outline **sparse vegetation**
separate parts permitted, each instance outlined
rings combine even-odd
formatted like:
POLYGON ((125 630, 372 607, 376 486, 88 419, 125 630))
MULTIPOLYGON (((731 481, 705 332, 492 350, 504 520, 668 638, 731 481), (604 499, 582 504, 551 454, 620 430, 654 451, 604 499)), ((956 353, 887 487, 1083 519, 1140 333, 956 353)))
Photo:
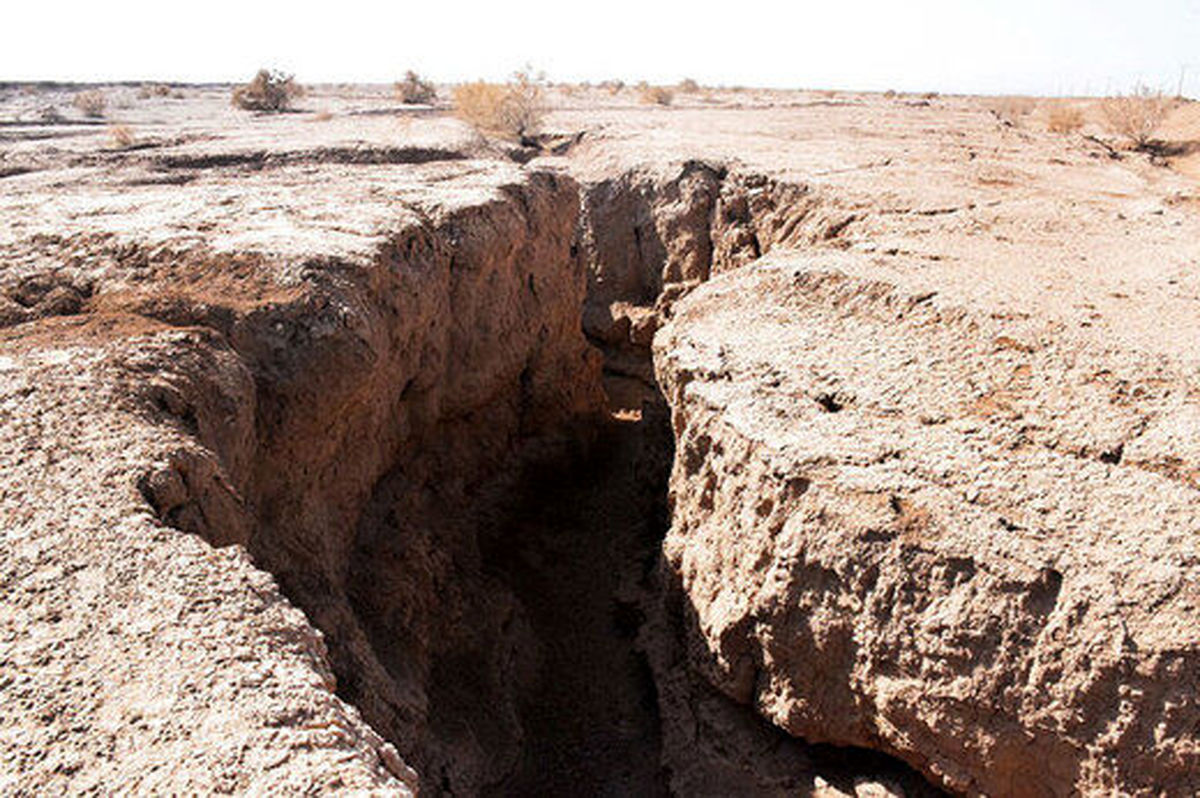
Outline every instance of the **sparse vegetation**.
POLYGON ((303 88, 295 82, 294 76, 275 70, 261 69, 249 83, 233 90, 232 101, 235 106, 244 110, 268 112, 281 112, 289 109, 294 99, 303 95, 303 88))
POLYGON ((98 90, 88 90, 74 96, 73 105, 88 118, 103 118, 107 106, 107 99, 104 93, 98 90))
POLYGON ((131 147, 135 143, 136 139, 132 129, 128 126, 119 124, 110 126, 108 130, 113 147, 119 149, 123 149, 131 147))
POLYGON ((622 80, 616 79, 603 81, 599 84, 600 88, 606 89, 610 95, 615 95, 621 92, 624 88, 625 84, 622 80))
POLYGON ((1036 106, 1036 102, 1030 97, 1011 96, 994 98, 988 105, 993 114, 1004 123, 1015 126, 1025 117, 1032 113, 1036 106))
POLYGON ((482 131, 522 141, 535 134, 544 114, 542 78, 533 76, 529 69, 514 74, 513 79, 505 85, 480 81, 461 85, 454 90, 455 114, 482 131))
POLYGON ((1130 94, 1106 99, 1103 106, 1104 115, 1110 132, 1128 139, 1140 150, 1145 149, 1150 145, 1153 135, 1173 107, 1173 102, 1161 92, 1152 90, 1144 86, 1139 86, 1130 94))
POLYGON ((157 84, 143 84, 138 91, 138 98, 143 100, 155 97, 167 97, 171 95, 172 90, 170 85, 159 83, 157 84))
POLYGON ((436 90, 432 82, 423 79, 414 70, 408 70, 403 80, 395 84, 396 94, 403 104, 432 104, 436 99, 436 90))
POLYGON ((686 78, 680 81, 677 88, 682 93, 695 93, 700 91, 700 85, 694 80, 690 78, 686 78))
POLYGON ((639 85, 639 93, 641 101, 645 104, 654 104, 662 106, 668 106, 674 101, 674 94, 669 88, 660 86, 653 86, 643 83, 639 85))
POLYGON ((1082 112, 1077 106, 1066 104, 1056 104, 1050 108, 1047 119, 1047 128, 1050 132, 1062 134, 1072 133, 1081 129, 1085 120, 1082 112))

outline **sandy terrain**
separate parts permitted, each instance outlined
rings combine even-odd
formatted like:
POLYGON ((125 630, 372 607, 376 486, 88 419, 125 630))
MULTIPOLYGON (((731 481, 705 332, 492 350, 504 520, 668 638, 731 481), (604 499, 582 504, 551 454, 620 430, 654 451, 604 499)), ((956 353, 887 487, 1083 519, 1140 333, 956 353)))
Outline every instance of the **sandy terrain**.
POLYGON ((1200 788, 1200 600, 1195 535, 1200 526, 1200 191, 1189 152, 1196 106, 1179 107, 1162 130, 1180 151, 1169 167, 1141 153, 1114 152, 1094 106, 1077 134, 1047 133, 1044 107, 1011 123, 984 99, 737 90, 678 95, 670 107, 642 105, 635 91, 555 90, 541 148, 487 140, 440 108, 403 108, 382 88, 319 86, 290 114, 257 116, 229 107, 227 87, 184 87, 165 97, 110 86, 105 120, 85 119, 66 88, 0 89, 0 572, 0 793, 360 791, 371 794, 787 794, 1190 795, 1200 788))

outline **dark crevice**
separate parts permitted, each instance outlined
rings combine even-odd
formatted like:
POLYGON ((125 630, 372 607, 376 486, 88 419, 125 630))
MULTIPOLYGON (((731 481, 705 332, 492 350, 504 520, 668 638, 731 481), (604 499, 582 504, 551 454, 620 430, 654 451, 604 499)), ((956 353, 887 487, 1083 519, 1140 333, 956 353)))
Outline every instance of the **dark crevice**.
POLYGON ((516 702, 525 738, 515 771, 485 792, 491 795, 668 795, 667 778, 662 766, 656 689, 648 662, 635 641, 647 614, 640 601, 645 577, 665 530, 655 505, 665 493, 667 457, 652 448, 650 422, 640 418, 606 422, 593 449, 579 460, 531 466, 483 549, 503 583, 510 585, 526 614, 539 652, 536 675, 516 702))
POLYGON ((442 161, 467 159, 467 153, 456 150, 432 147, 326 147, 293 152, 255 151, 217 153, 164 155, 152 159, 150 163, 154 168, 164 170, 206 170, 235 167, 254 170, 277 166, 296 164, 331 163, 351 165, 418 164, 442 161))

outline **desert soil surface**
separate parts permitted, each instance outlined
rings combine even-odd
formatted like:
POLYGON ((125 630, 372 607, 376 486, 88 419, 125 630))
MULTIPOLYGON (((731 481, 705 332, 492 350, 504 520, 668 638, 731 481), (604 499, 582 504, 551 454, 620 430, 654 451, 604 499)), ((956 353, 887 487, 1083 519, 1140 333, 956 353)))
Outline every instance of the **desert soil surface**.
POLYGON ((1192 160, 1196 106, 1182 104, 1161 128, 1170 145, 1154 156, 1127 150, 1087 100, 1080 131, 1049 133, 1047 100, 1019 114, 990 98, 725 90, 678 93, 670 106, 643 105, 634 89, 553 88, 542 136, 519 144, 484 138, 441 105, 405 108, 379 86, 315 86, 286 114, 256 115, 230 107, 228 86, 107 87, 104 119, 87 118, 72 103, 79 86, 0 86, 0 792, 700 795, 1194 795, 1200 788, 1200 192, 1192 160))

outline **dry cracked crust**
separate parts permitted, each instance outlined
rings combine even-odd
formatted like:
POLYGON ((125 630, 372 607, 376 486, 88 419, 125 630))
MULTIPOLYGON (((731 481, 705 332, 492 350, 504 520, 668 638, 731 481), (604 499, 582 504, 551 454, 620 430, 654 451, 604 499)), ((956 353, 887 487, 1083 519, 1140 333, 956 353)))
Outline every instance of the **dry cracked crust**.
MULTIPOLYGON (((698 678, 795 736, 887 750, 951 789, 992 794, 1193 793, 1197 787, 1195 532, 1197 528, 1197 231, 1193 184, 1130 159, 1118 164, 1089 144, 1001 126, 968 99, 909 106, 868 98, 793 107, 775 97, 752 109, 653 111, 585 108, 558 112, 551 123, 590 131, 551 174, 518 168, 449 120, 347 116, 322 129, 301 116, 252 124, 221 118, 224 96, 181 103, 144 149, 111 153, 96 130, 5 137, 0 240, 0 507, 4 520, 0 654, 0 789, 10 792, 346 790, 405 795, 456 756, 468 762, 451 776, 471 792, 484 765, 423 739, 423 681, 356 689, 364 711, 415 752, 420 778, 334 689, 324 630, 347 628, 331 659, 369 674, 379 666, 343 597, 318 599, 346 576, 352 520, 406 443, 442 440, 438 462, 400 458, 430 485, 453 471, 488 471, 517 436, 596 409, 599 369, 578 328, 604 350, 611 373, 651 384, 650 345, 678 439, 661 578, 687 657, 656 662, 668 728, 672 684, 698 678), (567 170, 582 183, 581 235, 571 242, 577 198, 567 170), (291 581, 286 599, 262 565, 291 581)), ((458 572, 429 549, 429 570, 394 599, 458 572)), ((687 748, 665 730, 665 758, 687 768, 687 748)), ((423 646, 441 634, 423 618, 423 646)))

